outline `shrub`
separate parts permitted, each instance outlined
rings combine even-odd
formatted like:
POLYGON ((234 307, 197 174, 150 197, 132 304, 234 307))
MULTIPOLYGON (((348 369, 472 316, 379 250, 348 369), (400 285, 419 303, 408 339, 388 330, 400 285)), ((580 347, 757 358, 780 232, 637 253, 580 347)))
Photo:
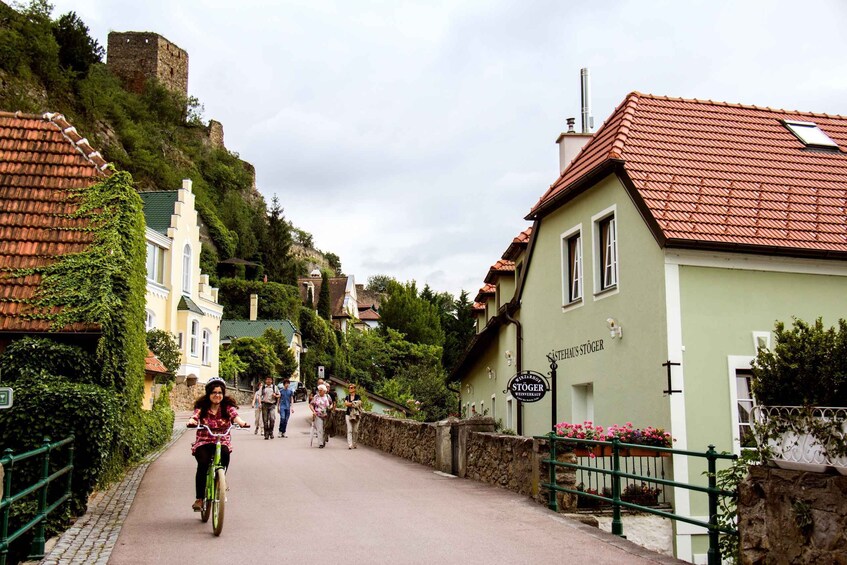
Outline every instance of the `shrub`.
POLYGON ((98 375, 94 368, 94 360, 92 354, 78 346, 60 343, 48 338, 36 337, 25 337, 10 343, 0 358, 0 373, 4 380, 15 382, 20 379, 46 374, 63 377, 79 383, 98 384, 98 375))
POLYGON ((224 319, 247 319, 249 315, 249 298, 251 294, 257 294, 259 298, 258 309, 258 319, 286 319, 294 321, 298 320, 301 303, 298 289, 293 286, 270 282, 248 281, 240 279, 222 278, 219 282, 219 303, 224 306, 224 319))
POLYGON ((795 318, 791 329, 786 329, 784 323, 777 322, 775 328, 775 347, 771 350, 760 348, 752 366, 753 370, 752 389, 758 403, 769 406, 794 405, 847 406, 847 321, 839 319, 838 327, 824 328, 822 319, 818 318, 812 325, 795 318))

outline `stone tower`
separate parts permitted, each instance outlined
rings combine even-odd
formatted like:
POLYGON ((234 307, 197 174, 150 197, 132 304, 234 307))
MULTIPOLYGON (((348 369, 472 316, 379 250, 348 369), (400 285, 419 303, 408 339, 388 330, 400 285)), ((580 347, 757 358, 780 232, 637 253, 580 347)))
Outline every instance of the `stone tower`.
POLYGON ((158 34, 151 32, 110 32, 108 36, 107 63, 108 68, 123 81, 127 89, 139 93, 143 91, 146 81, 151 78, 155 78, 168 89, 188 97, 188 53, 158 34))

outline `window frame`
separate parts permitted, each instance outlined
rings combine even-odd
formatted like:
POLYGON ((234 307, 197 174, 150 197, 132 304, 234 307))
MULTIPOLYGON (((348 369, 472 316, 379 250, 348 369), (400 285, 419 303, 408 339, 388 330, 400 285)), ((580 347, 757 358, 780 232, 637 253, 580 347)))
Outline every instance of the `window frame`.
POLYGON ((190 244, 186 243, 183 249, 182 270, 182 293, 190 296, 192 283, 192 249, 190 244))
POLYGON ((585 290, 585 279, 584 246, 582 225, 581 223, 560 234, 561 273, 562 277, 562 297, 563 311, 580 305, 584 302, 585 290), (573 273, 573 259, 571 242, 574 242, 574 248, 578 253, 577 259, 579 273, 573 273), (578 283, 579 291, 579 296, 575 296, 573 290, 574 283, 578 283), (575 281, 573 275, 578 275, 575 281))
POLYGON ((211 365, 210 357, 211 343, 211 331, 207 328, 203 328, 201 332, 201 363, 204 365, 211 365))
MULTIPOLYGON (((742 452, 740 429, 742 425, 739 413, 739 400, 737 387, 738 373, 751 371, 751 366, 755 356, 727 356, 728 368, 728 376, 730 404, 731 431, 733 452, 738 455, 742 452)), ((742 399, 745 401, 752 401, 751 409, 756 407, 755 397, 750 399, 742 399)))
POLYGON ((156 328, 155 323, 155 319, 156 317, 154 312, 150 309, 146 309, 145 330, 147 333, 151 330, 156 328))
POLYGON ((200 323, 197 319, 193 319, 189 321, 189 352, 192 357, 198 357, 198 340, 200 327, 200 323))
POLYGON ((147 280, 161 285, 164 284, 164 249, 155 243, 147 240, 146 245, 147 252, 146 255, 146 276, 147 280), (151 258, 151 250, 153 255, 151 258))
POLYGON ((595 263, 593 268, 594 290, 594 299, 600 299, 618 292, 620 288, 621 275, 620 270, 620 242, 617 207, 614 205, 592 216, 592 230, 593 250, 592 257, 595 263), (606 234, 611 234, 611 242, 606 238, 606 234), (610 271, 608 277, 612 280, 607 280, 607 267, 610 271), (612 253, 607 252, 611 243, 612 253), (609 227, 604 234, 604 225, 609 227), (607 261, 611 256, 611 262, 607 261))

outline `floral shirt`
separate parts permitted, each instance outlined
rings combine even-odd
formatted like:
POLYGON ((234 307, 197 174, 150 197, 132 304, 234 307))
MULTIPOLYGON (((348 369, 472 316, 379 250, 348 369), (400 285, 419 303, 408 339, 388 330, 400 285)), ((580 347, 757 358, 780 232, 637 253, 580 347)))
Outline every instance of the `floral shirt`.
MULTIPOLYGON (((215 433, 222 433, 226 431, 233 422, 234 419, 238 417, 238 413, 235 407, 229 406, 226 415, 219 413, 217 414, 207 413, 207 417, 200 421, 200 409, 194 409, 193 418, 197 419, 201 424, 206 425, 215 433)), ((192 454, 194 454, 197 448, 203 445, 211 444, 215 444, 217 439, 209 434, 205 428, 198 428, 196 434, 196 439, 192 446, 192 454)), ((222 446, 226 446, 229 451, 232 452, 231 435, 221 438, 222 446)))
POLYGON ((314 396, 311 403, 315 410, 316 414, 320 417, 326 417, 328 410, 332 403, 331 398, 327 395, 322 396, 318 395, 314 396))

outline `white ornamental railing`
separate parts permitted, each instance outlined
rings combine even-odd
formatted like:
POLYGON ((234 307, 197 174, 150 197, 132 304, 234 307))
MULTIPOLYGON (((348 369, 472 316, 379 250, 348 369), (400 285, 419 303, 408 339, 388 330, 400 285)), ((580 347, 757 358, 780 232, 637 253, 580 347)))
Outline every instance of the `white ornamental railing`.
POLYGON ((781 468, 807 471, 824 472, 829 467, 836 469, 841 474, 847 475, 847 408, 838 407, 764 406, 754 407, 757 426, 757 437, 760 445, 767 445, 770 449, 773 462, 781 468))

